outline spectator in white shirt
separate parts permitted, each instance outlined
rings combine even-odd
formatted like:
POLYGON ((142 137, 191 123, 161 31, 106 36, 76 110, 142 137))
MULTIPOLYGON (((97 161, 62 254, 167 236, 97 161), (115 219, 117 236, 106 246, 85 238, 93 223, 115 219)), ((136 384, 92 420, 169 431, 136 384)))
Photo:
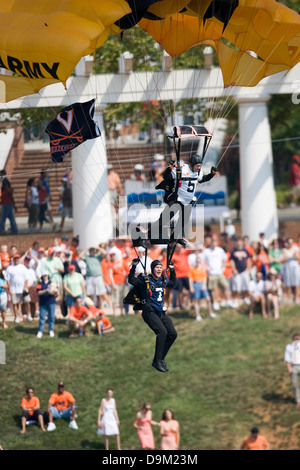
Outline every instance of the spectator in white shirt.
POLYGON ((138 257, 140 260, 141 261, 137 264, 135 272, 135 276, 137 276, 140 274, 144 274, 145 268, 147 273, 147 274, 151 274, 151 264, 153 260, 148 254, 146 260, 145 257, 145 248, 144 248, 141 246, 140 245, 137 249, 138 253, 138 257), (146 266, 145 264, 146 261, 146 266))
POLYGON ((293 338, 293 342, 287 345, 285 349, 284 358, 284 362, 286 363, 288 371, 290 375, 296 404, 298 406, 300 406, 300 391, 298 383, 298 377, 300 374, 300 334, 294 334, 293 338))
POLYGON ((263 318, 267 318, 266 307, 265 286, 265 282, 263 279, 263 275, 261 272, 257 272, 256 276, 256 280, 251 280, 249 283, 249 291, 251 303, 250 308, 249 314, 249 318, 253 319, 254 308, 256 303, 260 303, 261 307, 262 313, 263 318))
POLYGON ((32 257, 27 253, 23 262, 27 270, 28 288, 28 295, 24 296, 23 301, 22 309, 23 313, 23 320, 27 319, 28 321, 32 321, 39 310, 39 307, 37 291, 37 278, 35 268, 34 270, 31 266, 32 257))
POLYGON ((232 308, 231 296, 228 283, 226 278, 224 275, 224 271, 227 258, 224 249, 218 246, 218 240, 216 236, 212 236, 211 245, 204 251, 203 256, 203 260, 206 265, 207 270, 208 274, 208 289, 210 293, 212 299, 213 305, 213 310, 220 310, 219 304, 216 300, 216 291, 218 287, 224 291, 224 295, 226 300, 226 307, 232 308))
POLYGON ((5 276, 8 286, 8 291, 11 296, 11 302, 13 307, 14 319, 15 323, 19 323, 21 316, 20 310, 23 300, 24 294, 28 293, 28 281, 27 268, 22 264, 20 264, 20 254, 15 254, 13 258, 13 262, 5 271, 5 276))

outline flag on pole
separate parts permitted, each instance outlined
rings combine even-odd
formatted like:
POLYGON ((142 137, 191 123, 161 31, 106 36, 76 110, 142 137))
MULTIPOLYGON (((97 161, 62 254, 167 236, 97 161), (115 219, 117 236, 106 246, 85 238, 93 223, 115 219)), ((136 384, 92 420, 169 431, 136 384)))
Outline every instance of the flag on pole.
POLYGON ((85 141, 90 139, 94 139, 102 134, 97 124, 93 119, 94 115, 95 99, 89 101, 84 103, 76 103, 62 109, 55 119, 48 124, 46 131, 50 138, 50 153, 54 162, 62 162, 65 155, 85 141))

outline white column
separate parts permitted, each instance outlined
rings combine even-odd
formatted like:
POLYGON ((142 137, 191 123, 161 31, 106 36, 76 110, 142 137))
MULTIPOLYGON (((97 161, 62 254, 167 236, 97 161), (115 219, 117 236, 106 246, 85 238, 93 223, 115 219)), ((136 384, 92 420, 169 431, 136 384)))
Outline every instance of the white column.
POLYGON ((270 97, 268 96, 249 96, 248 98, 238 98, 239 108, 239 129, 240 151, 240 173, 241 205, 242 235, 248 235, 251 241, 258 240, 259 233, 264 232, 267 239, 278 235, 278 223, 275 191, 273 173, 273 159, 272 152, 271 135, 268 117, 267 103, 270 97))
POLYGON ((73 201, 73 224, 74 236, 79 235, 80 248, 85 248, 91 246, 96 246, 101 242, 106 242, 113 237, 113 230, 112 213, 108 188, 107 173, 107 161, 105 141, 105 136, 102 113, 95 107, 94 119, 97 123, 102 133, 100 137, 85 142, 72 151, 72 179, 73 201))

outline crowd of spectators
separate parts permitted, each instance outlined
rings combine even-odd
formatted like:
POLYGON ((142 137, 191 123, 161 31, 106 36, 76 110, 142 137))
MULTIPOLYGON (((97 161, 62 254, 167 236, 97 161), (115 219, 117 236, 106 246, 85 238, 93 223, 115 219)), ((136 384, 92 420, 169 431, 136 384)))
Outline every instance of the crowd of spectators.
MULTIPOLYGON (((79 249, 79 240, 77 236, 69 240, 67 235, 54 239, 52 246, 42 247, 36 240, 28 250, 20 253, 17 246, 8 247, 3 244, 0 248, 1 271, 0 288, 0 307, 3 328, 7 328, 6 312, 9 307, 16 324, 23 320, 31 321, 39 317, 38 337, 41 338, 44 332, 46 317, 48 313, 48 326, 50 336, 54 336, 55 315, 58 311, 65 317, 69 316, 70 336, 77 330, 84 335, 86 331, 86 324, 94 324, 99 334, 105 332, 103 321, 99 317, 100 312, 125 315, 129 313, 130 306, 123 304, 123 300, 131 287, 128 283, 128 276, 132 260, 138 256, 141 261, 137 266, 136 275, 144 272, 144 265, 149 274, 152 260, 159 259, 165 270, 167 261, 166 247, 162 245, 152 245, 146 255, 144 247, 132 248, 130 239, 124 238, 111 240, 106 244, 79 249)), ((186 249, 177 244, 172 260, 177 274, 177 286, 173 289, 167 289, 165 297, 166 307, 175 310, 185 310, 194 309, 197 322, 202 320, 200 310, 208 311, 209 318, 216 318, 221 308, 239 308, 244 305, 252 318, 258 306, 263 317, 273 316, 278 320, 280 306, 283 302, 296 303, 299 299, 300 273, 300 234, 295 241, 290 238, 277 239, 267 242, 262 233, 259 241, 249 242, 248 237, 228 236, 226 232, 218 236, 207 229, 204 242, 192 246, 188 244, 186 249)), ((112 331, 113 327, 107 324, 107 330, 112 331)))

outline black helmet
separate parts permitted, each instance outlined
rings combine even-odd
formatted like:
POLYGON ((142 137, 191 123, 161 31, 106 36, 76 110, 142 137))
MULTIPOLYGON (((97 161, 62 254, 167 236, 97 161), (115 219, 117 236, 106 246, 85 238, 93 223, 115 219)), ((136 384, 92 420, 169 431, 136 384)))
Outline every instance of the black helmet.
POLYGON ((196 165, 200 163, 202 164, 202 157, 200 155, 196 154, 192 155, 191 155, 189 159, 189 164, 191 167, 192 168, 196 165))
POLYGON ((150 266, 152 274, 156 266, 161 265, 162 267, 162 262, 158 260, 154 260, 151 264, 150 266))

